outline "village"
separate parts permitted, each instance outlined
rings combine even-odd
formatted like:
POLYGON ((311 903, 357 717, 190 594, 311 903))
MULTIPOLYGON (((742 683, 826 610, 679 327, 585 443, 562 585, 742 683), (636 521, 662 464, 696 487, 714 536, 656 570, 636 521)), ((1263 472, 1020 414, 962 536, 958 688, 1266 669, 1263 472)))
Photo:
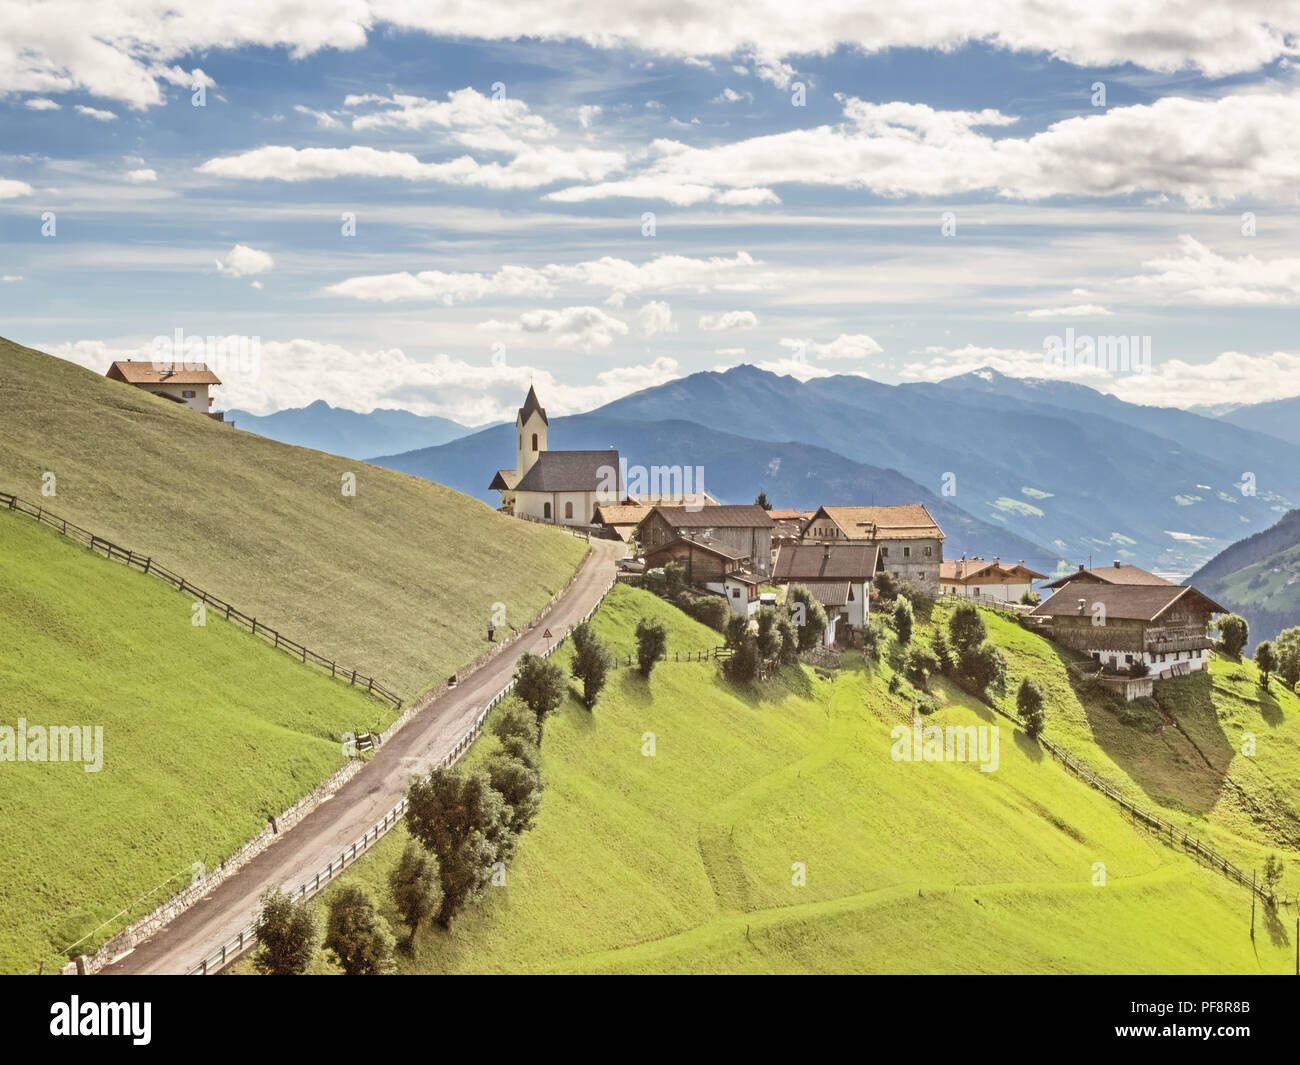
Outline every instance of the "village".
POLYGON ((897 505, 824 505, 811 512, 753 504, 722 504, 702 489, 703 474, 659 477, 634 486, 626 482, 627 465, 616 450, 570 451, 548 449, 548 415, 531 386, 516 418, 516 467, 498 470, 489 487, 500 492, 500 511, 524 520, 555 524, 628 544, 624 570, 643 573, 678 565, 690 589, 723 598, 733 613, 749 617, 783 600, 791 587, 801 584, 823 608, 827 619, 821 642, 825 648, 855 647, 871 620, 872 602, 882 578, 930 599, 960 598, 1015 613, 1023 624, 1092 659, 1098 677, 1126 700, 1151 695, 1156 681, 1208 669, 1214 644, 1209 635, 1215 616, 1228 611, 1204 594, 1117 559, 1109 567, 1085 568, 1052 579, 1016 560, 944 557, 945 534, 923 502, 897 505))

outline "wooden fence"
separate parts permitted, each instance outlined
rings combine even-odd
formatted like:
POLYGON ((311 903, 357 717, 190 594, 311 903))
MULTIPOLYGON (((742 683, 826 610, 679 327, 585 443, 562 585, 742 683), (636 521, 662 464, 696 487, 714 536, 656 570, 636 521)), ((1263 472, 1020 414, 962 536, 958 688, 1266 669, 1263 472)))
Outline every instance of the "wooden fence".
POLYGON ((402 699, 374 678, 344 666, 287 637, 256 618, 248 615, 155 562, 151 558, 132 551, 74 524, 44 508, 8 493, 0 492, 0 506, 28 515, 97 552, 103 552, 108 559, 118 561, 167 582, 184 594, 189 595, 225 619, 240 624, 278 649, 297 658, 304 664, 311 664, 329 672, 333 678, 347 681, 350 685, 364 688, 368 695, 391 704, 400 711, 402 699))

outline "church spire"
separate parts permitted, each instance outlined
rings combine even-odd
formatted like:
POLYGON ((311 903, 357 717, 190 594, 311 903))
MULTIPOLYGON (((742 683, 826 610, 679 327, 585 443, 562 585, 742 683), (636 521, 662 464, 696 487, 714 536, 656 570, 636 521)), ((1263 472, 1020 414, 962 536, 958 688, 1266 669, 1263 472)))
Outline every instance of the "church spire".
POLYGON ((545 410, 541 406, 533 386, 531 384, 524 403, 518 413, 518 423, 521 425, 525 423, 533 412, 539 413, 543 423, 549 425, 545 410))

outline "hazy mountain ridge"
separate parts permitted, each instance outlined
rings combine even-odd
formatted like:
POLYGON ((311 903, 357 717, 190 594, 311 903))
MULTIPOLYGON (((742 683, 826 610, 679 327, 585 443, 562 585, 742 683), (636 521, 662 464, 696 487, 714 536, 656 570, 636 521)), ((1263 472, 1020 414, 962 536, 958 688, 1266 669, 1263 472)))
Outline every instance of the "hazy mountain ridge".
POLYGON ((357 459, 380 452, 398 452, 443 443, 469 433, 470 429, 448 419, 434 416, 423 416, 396 409, 377 409, 365 414, 343 408, 334 407, 320 399, 306 407, 285 409, 269 415, 259 416, 238 410, 227 411, 227 420, 235 422, 237 428, 285 443, 357 459))

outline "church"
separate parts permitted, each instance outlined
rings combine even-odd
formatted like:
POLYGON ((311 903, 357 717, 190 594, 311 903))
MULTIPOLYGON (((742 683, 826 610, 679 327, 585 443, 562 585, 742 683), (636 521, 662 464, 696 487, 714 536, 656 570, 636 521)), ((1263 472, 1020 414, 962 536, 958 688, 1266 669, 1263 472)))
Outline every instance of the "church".
POLYGON ((501 511, 524 519, 567 526, 585 526, 593 524, 598 506, 619 503, 622 493, 619 452, 615 449, 572 451, 550 451, 547 446, 548 418, 531 385, 516 418, 517 460, 515 469, 499 469, 488 488, 501 491, 501 511))

